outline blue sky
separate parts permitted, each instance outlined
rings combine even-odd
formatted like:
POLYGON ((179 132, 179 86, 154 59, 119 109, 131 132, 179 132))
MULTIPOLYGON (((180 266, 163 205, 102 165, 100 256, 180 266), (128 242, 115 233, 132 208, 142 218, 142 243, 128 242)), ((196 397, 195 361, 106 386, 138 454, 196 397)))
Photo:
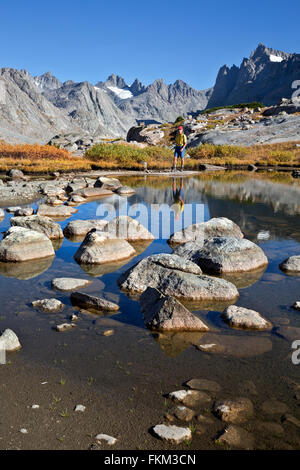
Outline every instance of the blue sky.
POLYGON ((34 75, 50 71, 62 81, 69 79, 76 81, 88 80, 93 83, 106 79, 111 72, 123 76, 129 84, 137 77, 146 85, 158 78, 163 78, 168 84, 180 78, 199 90, 213 86, 219 67, 224 64, 238 64, 261 42, 267 46, 290 52, 300 52, 299 20, 300 16, 300 1, 254 0, 247 2, 240 0, 219 0, 204 2, 197 0, 186 1, 172 0, 129 1, 64 0, 47 2, 31 0, 1 0, 0 67, 24 68, 34 75))

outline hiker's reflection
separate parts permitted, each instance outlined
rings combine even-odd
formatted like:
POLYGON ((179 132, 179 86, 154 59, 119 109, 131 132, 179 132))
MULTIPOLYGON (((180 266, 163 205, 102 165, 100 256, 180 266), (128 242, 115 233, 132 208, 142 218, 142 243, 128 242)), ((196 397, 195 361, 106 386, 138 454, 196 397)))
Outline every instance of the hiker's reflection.
POLYGON ((173 197, 174 201, 173 208, 175 213, 175 217, 177 221, 184 209, 184 205, 183 184, 183 178, 180 178, 180 187, 177 187, 176 179, 174 177, 173 180, 173 188, 172 186, 173 192, 173 197))

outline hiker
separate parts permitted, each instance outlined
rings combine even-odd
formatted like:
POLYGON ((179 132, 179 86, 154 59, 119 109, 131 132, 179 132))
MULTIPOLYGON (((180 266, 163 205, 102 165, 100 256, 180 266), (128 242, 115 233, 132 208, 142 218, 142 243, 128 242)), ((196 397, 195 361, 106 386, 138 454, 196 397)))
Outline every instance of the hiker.
POLYGON ((174 179, 173 177, 173 195, 174 203, 173 208, 175 213, 175 217, 177 221, 178 220, 181 213, 182 213, 184 209, 184 205, 183 184, 183 178, 180 178, 180 188, 177 188, 176 181, 175 177, 174 179))
POLYGON ((183 131, 183 127, 179 125, 177 132, 175 141, 176 141, 174 156, 173 171, 176 171, 177 161, 177 157, 181 157, 181 171, 183 171, 184 165, 184 159, 185 149, 187 144, 187 140, 186 136, 183 131))

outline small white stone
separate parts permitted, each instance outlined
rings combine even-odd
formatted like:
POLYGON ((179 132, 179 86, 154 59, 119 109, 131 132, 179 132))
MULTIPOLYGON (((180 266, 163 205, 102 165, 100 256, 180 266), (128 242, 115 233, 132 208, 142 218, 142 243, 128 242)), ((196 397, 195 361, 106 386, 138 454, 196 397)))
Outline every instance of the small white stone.
POLYGON ((209 349, 217 345, 214 343, 210 343, 212 344, 206 344, 198 345, 203 349, 209 349))
POLYGON ((38 409, 41 407, 37 404, 33 404, 31 408, 34 409, 38 409))
POLYGON ((96 440, 98 441, 102 441, 102 440, 106 441, 106 443, 110 446, 114 445, 117 441, 117 439, 108 435, 104 434, 99 434, 96 436, 96 440))
POLYGON ((160 425, 156 425, 153 429, 154 432, 160 439, 177 444, 178 444, 187 440, 190 440, 192 436, 191 430, 187 427, 179 427, 174 425, 170 425, 158 424, 160 425))
POLYGON ((22 434, 28 434, 28 430, 24 428, 21 428, 20 431, 22 434))
POLYGON ((80 404, 78 405, 76 405, 75 410, 77 412, 84 412, 86 409, 86 407, 80 404))

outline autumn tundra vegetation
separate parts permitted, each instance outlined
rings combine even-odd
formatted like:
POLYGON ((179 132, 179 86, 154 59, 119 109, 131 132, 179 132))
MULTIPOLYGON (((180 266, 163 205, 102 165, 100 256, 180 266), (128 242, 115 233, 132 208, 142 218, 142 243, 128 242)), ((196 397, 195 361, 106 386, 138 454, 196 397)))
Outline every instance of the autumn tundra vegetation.
MULTIPOLYGON (((13 168, 18 168, 28 174, 35 174, 50 173, 54 171, 66 172, 71 171, 88 171, 93 169, 114 170, 118 169, 131 170, 142 170, 146 161, 149 170, 160 170, 167 169, 171 166, 173 151, 169 146, 147 146, 143 148, 124 142, 114 143, 99 143, 90 148, 81 156, 76 156, 64 149, 49 145, 29 144, 12 145, 1 141, 0 146, 0 171, 5 172, 13 168)), ((300 165, 300 142, 287 142, 274 144, 256 145, 249 147, 226 145, 219 145, 203 144, 187 150, 190 158, 186 158, 186 170, 198 170, 200 164, 207 163, 218 165, 223 165, 230 168, 243 167, 252 164, 259 166, 276 166, 280 167, 287 166, 296 167, 300 165)))

